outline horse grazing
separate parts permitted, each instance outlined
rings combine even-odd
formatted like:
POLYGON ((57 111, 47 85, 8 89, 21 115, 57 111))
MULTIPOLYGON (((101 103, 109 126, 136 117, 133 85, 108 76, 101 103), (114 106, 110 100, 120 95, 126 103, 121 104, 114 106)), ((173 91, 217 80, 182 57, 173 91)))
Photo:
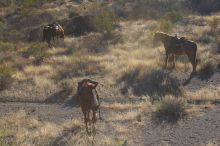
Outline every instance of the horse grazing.
POLYGON ((165 50, 166 54, 165 60, 165 64, 164 68, 166 69, 167 68, 167 64, 169 57, 171 57, 173 64, 173 68, 175 68, 175 55, 187 55, 188 58, 192 65, 193 69, 191 75, 195 74, 196 72, 197 61, 196 57, 197 53, 197 46, 195 42, 188 40, 183 37, 181 38, 176 37, 178 36, 171 36, 165 33, 161 32, 156 32, 154 36, 154 43, 161 41, 164 45, 165 50))
POLYGON ((100 104, 99 97, 97 93, 96 88, 98 84, 98 82, 93 81, 89 79, 83 79, 82 81, 78 82, 77 95, 77 97, 79 101, 84 117, 84 122, 86 126, 86 130, 88 133, 88 122, 90 122, 90 111, 92 111, 93 112, 92 121, 94 124, 97 120, 96 115, 97 110, 99 110, 99 118, 101 118, 100 113, 100 104))
POLYGON ((49 47, 52 47, 51 43, 51 39, 53 39, 54 42, 56 40, 54 39, 56 36, 57 40, 60 38, 64 39, 64 30, 61 25, 60 25, 57 23, 52 23, 54 24, 50 24, 44 27, 43 30, 43 41, 44 41, 46 40, 48 44, 49 47))

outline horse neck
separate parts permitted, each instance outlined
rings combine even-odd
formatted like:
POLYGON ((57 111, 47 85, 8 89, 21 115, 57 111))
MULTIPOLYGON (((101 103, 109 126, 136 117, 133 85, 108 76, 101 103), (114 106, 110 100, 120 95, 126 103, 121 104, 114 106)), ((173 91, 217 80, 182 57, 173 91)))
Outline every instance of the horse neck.
POLYGON ((164 44, 166 42, 169 37, 169 35, 161 33, 160 38, 160 39, 164 44))

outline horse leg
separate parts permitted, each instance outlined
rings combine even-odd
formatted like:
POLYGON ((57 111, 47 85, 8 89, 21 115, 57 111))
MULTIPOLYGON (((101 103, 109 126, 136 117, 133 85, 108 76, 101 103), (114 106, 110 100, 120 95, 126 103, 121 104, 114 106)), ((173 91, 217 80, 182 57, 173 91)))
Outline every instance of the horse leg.
POLYGON ((93 112, 92 122, 95 123, 97 121, 96 116, 96 111, 94 109, 92 110, 93 112))
POLYGON ((172 69, 175 69, 175 55, 173 54, 172 53, 171 58, 173 64, 172 69))
POLYGON ((51 39, 47 38, 47 43, 49 48, 51 48, 51 45, 50 40, 51 39))
POLYGON ((100 107, 98 108, 99 112, 99 119, 101 120, 102 119, 101 116, 100 107))
POLYGON ((86 128, 87 133, 89 133, 88 129, 88 125, 87 121, 88 123, 87 118, 87 112, 84 110, 83 109, 84 121, 86 128))
POLYGON ((166 51, 165 64, 163 68, 166 69, 167 68, 167 64, 169 56, 169 55, 166 51))
POLYGON ((191 76, 195 75, 197 71, 196 70, 197 63, 196 59, 196 55, 194 54, 192 54, 188 53, 187 55, 189 59, 189 60, 192 65, 193 70, 192 71, 191 76))

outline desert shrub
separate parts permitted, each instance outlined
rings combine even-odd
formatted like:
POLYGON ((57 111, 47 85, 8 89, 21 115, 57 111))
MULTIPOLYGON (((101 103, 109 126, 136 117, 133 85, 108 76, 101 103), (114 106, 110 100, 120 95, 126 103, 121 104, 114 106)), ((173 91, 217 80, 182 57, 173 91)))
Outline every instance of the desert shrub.
POLYGON ((172 25, 170 21, 165 19, 160 19, 159 22, 159 27, 161 31, 166 32, 167 32, 171 31, 172 27, 172 25))
POLYGON ((96 30, 100 32, 110 32, 114 29, 116 21, 116 18, 113 12, 109 10, 103 10, 99 12, 97 12, 97 14, 95 16, 92 21, 93 21, 93 24, 96 30))
POLYGON ((47 51, 48 47, 47 47, 46 43, 37 42, 33 42, 33 44, 32 42, 30 46, 24 53, 25 57, 29 57, 31 56, 35 58, 34 63, 38 64, 42 62, 43 62, 44 58, 46 58, 48 56, 48 52, 47 51))
POLYGON ((183 94, 183 91, 181 87, 180 83, 177 79, 173 77, 168 73, 165 72, 161 70, 154 70, 150 72, 142 73, 141 68, 137 68, 123 74, 118 80, 118 82, 123 83, 124 83, 124 85, 122 89, 121 88, 122 93, 128 93, 128 89, 132 89, 133 90, 133 94, 139 96, 146 95, 150 95, 152 98, 157 97, 162 97, 166 95, 171 95, 178 96, 183 94))
POLYGON ((203 14, 206 14, 211 12, 218 11, 220 8, 220 1, 218 0, 188 0, 188 6, 192 7, 194 11, 197 11, 203 14))
MULTIPOLYGON (((114 8, 117 14, 118 14, 118 12, 121 14, 125 14, 131 16, 129 17, 134 19, 145 18, 152 18, 156 19, 164 17, 164 16, 166 13, 176 11, 174 12, 181 11, 188 11, 188 6, 187 8, 186 1, 188 0, 142 0, 130 1, 120 0, 116 2, 113 8, 114 8), (121 6, 120 7, 120 8, 117 7, 121 6), (121 11, 118 11, 119 9, 121 11)), ((175 16, 177 16, 176 14, 175 16)))
POLYGON ((203 35, 196 40, 201 43, 208 44, 212 41, 212 37, 210 35, 206 34, 203 35))
POLYGON ((12 68, 9 66, 5 64, 1 64, 0 67, 0 90, 3 90, 9 87, 10 87, 10 86, 13 81, 13 80, 12 76, 14 72, 12 68))
POLYGON ((180 98, 175 98, 171 96, 165 96, 158 104, 156 110, 154 114, 154 119, 158 122, 172 122, 170 123, 176 122, 181 119, 185 116, 187 115, 186 108, 186 101, 180 98))
POLYGON ((70 35, 75 34, 73 35, 79 36, 84 34, 85 33, 89 32, 94 31, 93 25, 91 21, 92 17, 87 15, 85 16, 80 16, 72 18, 71 20, 64 23, 65 34, 70 35))
POLYGON ((6 42, 0 41, 0 52, 3 51, 10 51, 15 50, 15 45, 9 42, 6 42))
POLYGON ((220 19, 216 17, 213 18, 213 19, 209 21, 209 25, 211 29, 212 32, 214 32, 216 28, 217 28, 220 23, 220 19))
POLYGON ((199 78, 203 80, 208 79, 214 74, 216 67, 215 63, 210 61, 206 62, 202 64, 200 69, 199 72, 199 78))

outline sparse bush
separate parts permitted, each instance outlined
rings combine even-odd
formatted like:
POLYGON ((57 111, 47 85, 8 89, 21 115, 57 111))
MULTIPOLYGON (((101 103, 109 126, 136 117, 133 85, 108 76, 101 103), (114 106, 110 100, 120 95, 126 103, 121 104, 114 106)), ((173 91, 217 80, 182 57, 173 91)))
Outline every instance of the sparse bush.
POLYGON ((15 50, 15 48, 14 44, 7 42, 0 41, 0 52, 3 51, 10 51, 15 50))
POLYGON ((182 118, 187 115, 186 108, 186 101, 182 99, 178 98, 175 98, 171 96, 166 96, 159 102, 154 115, 154 119, 158 122, 172 122, 170 123, 176 122, 182 118))
POLYGON ((10 66, 3 64, 1 64, 0 67, 0 90, 3 90, 9 87, 10 87, 10 86, 13 81, 13 80, 12 76, 14 72, 13 70, 10 66))
POLYGON ((43 62, 44 58, 46 58, 48 55, 47 49, 48 49, 47 45, 44 43, 37 42, 33 42, 33 44, 32 42, 30 46, 24 53, 24 54, 26 57, 30 57, 31 56, 35 58, 34 63, 38 64, 42 62, 43 62))
POLYGON ((171 31, 172 27, 172 25, 170 21, 165 19, 161 19, 159 22, 159 26, 160 30, 165 31, 163 32, 167 32, 171 31))
POLYGON ((115 17, 114 13, 109 10, 103 10, 99 12, 95 15, 95 16, 92 21, 93 21, 93 24, 96 30, 100 32, 108 32, 108 33, 112 31, 114 29, 116 21, 116 17, 115 17))
POLYGON ((203 35, 197 39, 197 41, 202 43, 207 44, 211 42, 211 37, 207 34, 205 34, 203 35))
POLYGON ((216 17, 213 18, 213 19, 209 21, 209 25, 211 29, 212 32, 215 32, 216 29, 220 23, 220 19, 216 17))

